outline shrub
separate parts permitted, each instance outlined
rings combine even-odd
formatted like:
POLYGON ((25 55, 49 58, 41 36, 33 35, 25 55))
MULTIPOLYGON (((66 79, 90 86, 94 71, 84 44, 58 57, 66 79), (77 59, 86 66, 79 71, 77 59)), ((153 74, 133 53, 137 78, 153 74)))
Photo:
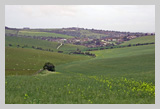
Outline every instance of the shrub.
POLYGON ((9 46, 12 46, 12 44, 9 44, 9 46))
POLYGON ((55 71, 55 67, 52 63, 49 62, 45 63, 45 65, 43 67, 44 70, 53 71, 55 71))

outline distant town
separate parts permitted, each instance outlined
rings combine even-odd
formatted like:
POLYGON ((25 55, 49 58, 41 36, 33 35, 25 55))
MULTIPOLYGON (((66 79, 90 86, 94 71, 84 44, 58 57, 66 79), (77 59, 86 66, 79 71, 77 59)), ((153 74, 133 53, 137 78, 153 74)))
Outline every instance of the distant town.
MULTIPOLYGON (((135 38, 145 36, 151 35, 149 36, 155 35, 155 33, 148 33, 132 32, 128 32, 112 31, 106 30, 88 29, 75 27, 71 27, 71 28, 52 29, 32 29, 42 32, 46 32, 60 34, 71 36, 75 36, 73 38, 69 38, 55 37, 47 36, 49 37, 44 36, 36 37, 37 36, 22 35, 18 35, 18 37, 31 37, 37 39, 45 40, 54 42, 58 42, 64 44, 72 44, 85 46, 91 48, 98 47, 102 47, 112 45, 118 45, 124 42, 124 41, 128 41, 135 38)), ((25 28, 19 29, 20 30, 33 30, 28 27, 23 27, 25 28)), ((7 34, 6 32, 6 36, 14 36, 15 34, 7 34)), ((5 28, 10 29, 14 29, 16 28, 12 28, 6 27, 5 28)), ((18 34, 18 30, 17 32, 16 34, 18 34)))

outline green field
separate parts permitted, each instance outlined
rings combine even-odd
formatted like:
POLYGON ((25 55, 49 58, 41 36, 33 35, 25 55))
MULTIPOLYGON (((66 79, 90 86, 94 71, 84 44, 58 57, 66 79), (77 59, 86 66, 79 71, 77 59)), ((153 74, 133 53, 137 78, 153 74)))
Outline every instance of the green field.
POLYGON ((71 36, 59 34, 46 32, 42 32, 30 31, 28 31, 22 30, 18 32, 18 35, 33 36, 38 37, 55 37, 68 38, 73 38, 73 36, 71 36))
MULTIPOLYGON (((121 48, 107 49, 103 50, 91 51, 89 52, 96 54, 95 58, 85 55, 70 55, 66 53, 74 51, 78 48, 82 51, 88 48, 82 46, 67 44, 63 45, 57 50, 57 48, 60 44, 60 43, 41 40, 29 38, 5 36, 5 103, 8 104, 154 104, 155 102, 155 44, 136 46, 121 48), (55 66, 56 72, 43 71, 39 74, 35 74, 44 67, 42 66, 47 62, 52 62, 55 66), (53 50, 53 52, 46 51, 33 48, 34 47, 40 47, 46 50, 47 49, 53 50), (56 53, 58 51, 63 51, 63 53, 56 53)), ((42 32, 32 29, 34 30, 20 30, 18 34, 19 35, 43 37, 52 37, 73 38, 70 36, 52 33, 42 32)), ((144 36, 129 41, 122 44, 123 45, 142 43, 148 43, 155 42, 155 36, 144 36)), ((101 35, 96 33, 92 34, 89 32, 84 30, 80 33, 84 35, 91 36, 96 35, 97 37, 101 37, 101 35)), ((18 30, 10 30, 6 29, 6 34, 13 34, 16 36, 18 30)))
POLYGON ((64 38, 68 39, 69 38, 75 38, 73 36, 63 35, 64 34, 59 34, 48 32, 41 32, 40 30, 32 29, 27 30, 19 29, 20 30, 14 29, 5 29, 5 33, 8 35, 9 34, 11 34, 19 36, 24 36, 39 37, 51 37, 64 38))
POLYGON ((52 42, 43 40, 34 39, 30 38, 16 37, 6 36, 5 39, 5 46, 9 46, 9 44, 12 44, 12 47, 17 47, 17 45, 21 45, 19 46, 22 47, 26 45, 28 46, 24 48, 32 48, 32 46, 36 47, 40 47, 44 49, 50 49, 57 52, 57 51, 61 50, 59 51, 63 51, 67 53, 71 51, 73 51, 77 50, 78 47, 81 51, 82 50, 86 47, 78 45, 76 45, 66 44, 62 46, 57 50, 57 48, 60 44, 56 42, 52 42))
POLYGON ((59 53, 53 52, 43 51, 39 50, 31 49, 20 48, 6 47, 5 54, 6 54, 5 61, 6 62, 5 65, 6 72, 4 73, 7 75, 28 75, 33 74, 39 70, 39 69, 43 68, 44 63, 47 62, 51 62, 55 64, 57 67, 57 65, 66 63, 74 61, 82 60, 90 58, 91 57, 85 56, 71 55, 59 53))
MULTIPOLYGON (((75 31, 76 33, 80 33, 81 34, 80 37, 85 37, 83 36, 87 37, 91 37, 98 38, 105 36, 108 36, 105 34, 96 33, 89 31, 91 30, 78 30, 74 31, 71 31, 74 33, 69 35, 76 37, 78 37, 74 35, 75 31)), ((61 31, 62 33, 63 34, 64 34, 63 31, 63 29, 59 29, 61 28, 57 29, 31 29, 28 31, 37 32, 42 32, 43 31, 44 32, 53 33, 57 31, 61 31)), ((68 32, 71 32, 69 29, 68 32)))
POLYGON ((96 51, 92 51, 90 52, 96 54, 97 58, 113 58, 120 57, 133 56, 147 54, 151 54, 155 52, 155 46, 154 44, 152 45, 148 45, 138 46, 128 47, 122 48, 118 48, 103 50, 96 51))
POLYGON ((107 52, 107 50, 103 51, 98 51, 93 53, 97 54, 99 53, 96 58, 92 58, 92 59, 79 62, 76 62, 70 63, 66 65, 61 65, 56 68, 59 69, 60 72, 72 72, 79 73, 87 75, 105 75, 110 77, 110 76, 114 78, 115 75, 116 79, 118 77, 125 77, 125 75, 130 77, 138 80, 145 79, 145 82, 153 82, 154 84, 154 69, 155 63, 154 65, 155 59, 155 55, 154 46, 152 45, 147 45, 149 46, 145 46, 138 48, 138 47, 125 48, 125 50, 121 52, 117 53, 119 49, 111 49, 110 52, 107 52), (132 49, 134 52, 131 53, 130 49, 132 48, 132 49), (144 74, 146 78, 142 78, 144 77, 144 74), (146 75, 145 75, 145 73, 148 74, 146 75), (138 77, 136 76, 139 75, 138 77), (152 74, 152 79, 151 77, 152 74), (84 70, 85 68, 85 72, 84 70))
POLYGON ((155 42, 155 36, 142 36, 144 37, 140 37, 130 40, 131 41, 127 41, 121 44, 122 45, 136 44, 141 43, 141 44, 146 43, 150 43, 155 42))
POLYGON ((84 34, 87 38, 88 37, 100 38, 104 36, 106 37, 108 35, 103 34, 95 33, 88 30, 80 30, 80 32, 83 37, 84 34))
POLYGON ((29 103, 38 104, 138 104, 155 104, 155 45, 144 45, 142 46, 137 46, 122 48, 110 49, 98 51, 94 51, 97 57, 93 58, 85 56, 71 55, 56 53, 52 52, 42 51, 31 49, 20 48, 6 47, 6 51, 5 55, 6 61, 5 97, 5 103, 10 104, 14 103, 23 104, 29 103), (56 73, 42 74, 31 76, 26 76, 34 73, 38 70, 41 69, 45 62, 49 62, 48 61, 53 63, 56 67, 56 73))
POLYGON ((5 33, 8 34, 17 34, 17 30, 7 29, 5 29, 5 33))

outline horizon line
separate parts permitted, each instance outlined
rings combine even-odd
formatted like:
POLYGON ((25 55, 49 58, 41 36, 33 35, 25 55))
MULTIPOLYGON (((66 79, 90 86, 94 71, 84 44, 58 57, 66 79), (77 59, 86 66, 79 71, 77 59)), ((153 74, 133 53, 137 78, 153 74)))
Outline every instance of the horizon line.
POLYGON ((110 31, 123 32, 137 33, 156 33, 154 32, 136 32, 126 31, 112 30, 106 29, 108 30, 102 29, 91 28, 77 27, 73 27, 75 26, 71 27, 61 27, 57 28, 47 27, 48 28, 44 27, 38 27, 40 28, 36 27, 35 28, 33 27, 26 27, 28 26, 20 27, 13 27, 5 26, 5 27, 17 29, 22 29, 26 28, 33 29, 57 29, 70 28, 77 28, 90 29, 99 30, 106 31, 110 31))

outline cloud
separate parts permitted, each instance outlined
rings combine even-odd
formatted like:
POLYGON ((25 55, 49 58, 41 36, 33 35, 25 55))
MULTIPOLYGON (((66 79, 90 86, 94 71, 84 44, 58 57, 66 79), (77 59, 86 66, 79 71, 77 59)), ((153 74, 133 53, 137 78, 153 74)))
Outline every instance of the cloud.
POLYGON ((40 17, 49 16, 66 16, 70 17, 71 15, 71 17, 75 16, 78 10, 76 6, 59 5, 34 5, 36 6, 28 5, 30 6, 25 5, 24 7, 23 5, 22 11, 30 16, 40 17))
POLYGON ((154 32, 155 30, 155 6, 153 5, 6 5, 5 12, 5 24, 14 27, 23 27, 25 26, 41 28, 45 28, 49 27, 54 28, 68 27, 80 25, 81 27, 88 28, 107 29, 111 30, 130 31, 138 31, 142 30, 148 32, 146 31, 150 31, 154 32))

